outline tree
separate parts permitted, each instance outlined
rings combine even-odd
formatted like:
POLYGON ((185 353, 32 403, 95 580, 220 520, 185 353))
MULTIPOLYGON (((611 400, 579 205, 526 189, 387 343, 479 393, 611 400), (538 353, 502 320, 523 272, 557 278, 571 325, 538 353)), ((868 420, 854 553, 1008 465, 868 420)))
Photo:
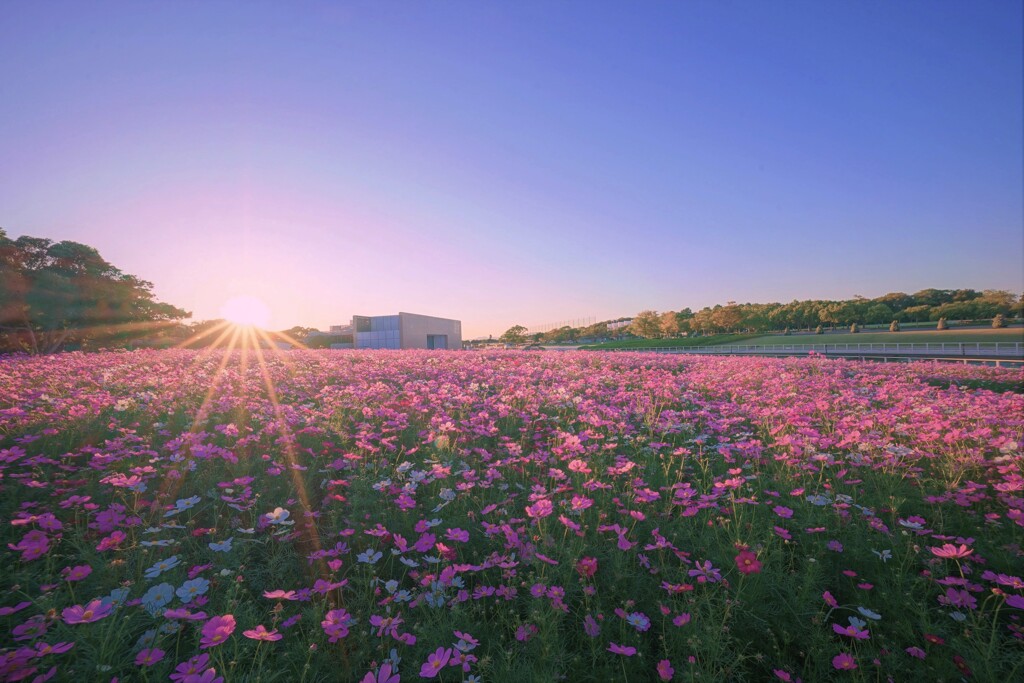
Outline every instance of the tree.
POLYGON ((71 241, 53 242, 47 239, 23 236, 11 241, 4 230, 0 229, 0 346, 12 350, 26 350, 32 353, 52 353, 71 345, 120 345, 172 324, 174 320, 188 317, 191 313, 153 299, 152 284, 121 271, 104 260, 95 248, 71 241))
POLYGON ((662 333, 661 322, 657 312, 652 310, 643 310, 634 317, 629 329, 634 335, 645 338, 654 338, 659 337, 662 333))
POLYGON ((737 330, 742 320, 742 316, 739 307, 733 302, 729 302, 725 307, 717 306, 713 309, 712 318, 713 324, 717 330, 725 332, 737 330))
POLYGON ((886 320, 893 320, 894 311, 887 305, 883 303, 877 303, 869 306, 865 312, 865 322, 872 324, 882 324, 886 320))
POLYGON ((525 342, 528 331, 526 327, 517 324, 511 327, 507 330, 499 337, 499 341, 510 344, 520 344, 525 342))
POLYGON ((667 337, 675 337, 681 332, 680 321, 677 312, 670 311, 662 314, 660 320, 662 334, 667 337))
POLYGON ((294 326, 294 327, 281 331, 280 334, 291 339, 302 343, 312 333, 321 331, 315 328, 301 326, 294 326))

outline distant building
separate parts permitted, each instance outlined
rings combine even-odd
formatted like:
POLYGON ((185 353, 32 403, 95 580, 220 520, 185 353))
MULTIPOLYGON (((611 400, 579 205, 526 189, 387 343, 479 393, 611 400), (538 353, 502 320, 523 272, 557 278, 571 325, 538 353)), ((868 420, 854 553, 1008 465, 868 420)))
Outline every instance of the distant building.
POLYGON ((461 321, 402 312, 396 315, 378 316, 353 316, 351 325, 354 332, 354 347, 374 349, 462 349, 461 321))

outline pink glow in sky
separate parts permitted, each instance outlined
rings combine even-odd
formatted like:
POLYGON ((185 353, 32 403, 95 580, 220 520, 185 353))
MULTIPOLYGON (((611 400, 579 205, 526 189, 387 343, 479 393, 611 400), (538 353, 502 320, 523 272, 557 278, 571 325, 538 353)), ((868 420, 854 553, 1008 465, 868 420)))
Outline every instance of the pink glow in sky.
POLYGON ((593 315, 597 320, 718 303, 869 296, 931 288, 1024 289, 1023 10, 1020 3, 694 2, 679 3, 525 2, 511 3, 7 2, 0 20, 0 223, 13 237, 23 234, 88 243, 119 268, 153 282, 159 298, 210 320, 231 296, 254 296, 268 304, 272 329, 345 323, 354 314, 418 313, 462 319, 465 336, 497 335, 514 324, 534 325, 593 315))

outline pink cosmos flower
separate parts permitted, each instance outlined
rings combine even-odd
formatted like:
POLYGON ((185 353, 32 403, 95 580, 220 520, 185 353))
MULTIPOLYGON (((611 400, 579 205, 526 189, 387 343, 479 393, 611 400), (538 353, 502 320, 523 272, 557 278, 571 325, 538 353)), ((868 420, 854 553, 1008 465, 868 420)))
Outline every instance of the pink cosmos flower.
POLYGON ((100 543, 96 546, 96 550, 101 552, 115 548, 127 538, 125 533, 121 531, 113 531, 110 535, 101 539, 100 543))
POLYGON ((824 600, 829 607, 834 608, 838 607, 838 603, 831 593, 829 591, 825 591, 822 596, 824 600))
POLYGON ((773 512, 784 519, 788 519, 793 516, 793 511, 789 508, 783 505, 777 505, 772 508, 772 513, 773 512))
POLYGON ((22 553, 21 561, 31 561, 37 559, 46 553, 49 549, 49 539, 45 533, 37 530, 32 530, 25 535, 18 544, 8 544, 9 549, 18 551, 22 553))
POLYGON ((205 649, 223 644, 234 631, 236 627, 235 617, 228 615, 212 617, 203 627, 200 648, 205 649))
POLYGON ((157 648, 147 649, 140 650, 135 660, 135 666, 141 666, 150 667, 163 660, 166 653, 162 650, 157 648))
POLYGON ((925 650, 915 646, 904 649, 906 653, 911 656, 919 659, 924 660, 926 656, 925 650))
POLYGON ((660 679, 663 681, 667 681, 671 680, 674 674, 674 670, 669 659, 662 659, 657 665, 656 669, 660 679))
POLYGON ((201 621, 207 619, 207 614, 202 611, 196 612, 194 613, 185 608, 177 608, 173 609, 165 610, 163 616, 168 619, 192 621, 201 621))
POLYGON ((7 616, 15 613, 25 608, 30 606, 32 603, 28 601, 24 601, 12 607, 4 607, 0 608, 0 616, 7 616))
POLYGON ((598 569, 598 562, 596 558, 592 557, 583 557, 576 563, 576 571, 583 577, 589 578, 595 575, 598 569))
POLYGON ((869 638, 869 630, 859 628, 856 626, 852 625, 844 627, 837 624, 833 624, 833 629, 835 633, 848 636, 860 640, 865 640, 869 638))
POLYGON ((263 641, 277 641, 282 639, 283 637, 276 629, 269 631, 261 624, 254 629, 242 631, 244 636, 251 639, 263 641))
POLYGON ((632 656, 636 654, 637 650, 631 646, 625 646, 619 645, 613 642, 610 642, 608 650, 609 652, 626 656, 632 656))
POLYGON ((738 569, 742 574, 747 575, 754 573, 759 573, 761 569, 761 564, 758 560, 756 554, 750 551, 742 551, 734 558, 738 569))
POLYGON ((833 667, 838 670, 853 670, 857 668, 857 665, 854 657, 847 653, 840 653, 833 658, 832 663, 833 667))
POLYGON ((89 576, 92 572, 92 568, 86 564, 78 566, 66 568, 61 572, 67 581, 74 582, 82 580, 89 576))
POLYGON ((957 559, 964 558, 975 552, 966 545, 962 544, 958 547, 950 543, 946 543, 940 547, 930 547, 929 550, 937 557, 948 559, 957 559))
POLYGON ((329 642, 334 643, 345 637, 349 634, 349 626, 352 621, 351 615, 344 609, 330 610, 325 614, 325 619, 321 621, 321 625, 326 635, 329 635, 329 642))
POLYGON ((427 661, 422 664, 420 674, 421 678, 434 678, 448 663, 452 655, 452 648, 438 648, 435 652, 428 656, 427 661))
POLYGON ((528 516, 532 518, 543 518, 548 516, 552 513, 553 509, 551 501, 547 499, 539 499, 534 505, 528 506, 525 509, 528 516))
POLYGON ((1017 595, 1008 595, 1006 599, 1006 604, 1011 607, 1024 610, 1024 597, 1017 595))
POLYGON ((392 666, 390 662, 385 662, 375 675, 372 671, 368 672, 360 681, 360 683, 399 683, 400 679, 398 674, 393 672, 392 666))
POLYGON ((262 596, 269 599, 287 600, 291 601, 296 599, 296 591, 292 590, 287 591, 285 590, 275 590, 271 591, 265 591, 262 596))
POLYGON ((96 599, 83 606, 77 605, 67 608, 62 611, 62 615, 65 623, 70 624, 91 623, 110 615, 113 609, 111 605, 103 605, 100 599, 96 599))

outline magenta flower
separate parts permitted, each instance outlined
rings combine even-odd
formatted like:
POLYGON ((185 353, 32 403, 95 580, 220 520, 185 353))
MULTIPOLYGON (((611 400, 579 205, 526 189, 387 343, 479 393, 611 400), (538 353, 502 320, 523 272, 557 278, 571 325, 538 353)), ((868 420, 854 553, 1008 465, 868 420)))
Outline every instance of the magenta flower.
POLYGON ((45 533, 37 530, 32 530, 25 535, 18 544, 8 544, 9 549, 18 551, 22 553, 21 561, 29 561, 37 559, 46 553, 49 549, 49 539, 45 533))
POLYGON ((291 601, 296 600, 296 591, 292 590, 287 591, 285 590, 275 590, 271 591, 265 591, 262 596, 269 599, 286 600, 291 601))
POLYGON ((794 511, 788 507, 782 506, 776 506, 772 509, 779 517, 785 519, 793 517, 794 511))
POLYGON ((366 674, 360 681, 360 683, 399 683, 400 679, 399 675, 393 671, 391 662, 385 662, 380 668, 376 674, 371 671, 366 674))
POLYGON ((166 654, 163 650, 156 648, 144 649, 139 652, 135 660, 135 666, 141 666, 150 667, 163 660, 166 654))
POLYGON ((937 557, 948 559, 957 559, 964 558, 975 552, 966 545, 962 544, 958 547, 952 544, 947 543, 939 547, 929 547, 930 552, 937 557))
POLYGON ((528 517, 540 519, 548 516, 552 513, 553 509, 551 501, 547 499, 539 499, 534 505, 528 506, 525 509, 528 517))
POLYGON ((65 623, 70 624, 91 623, 99 620, 109 615, 113 609, 111 605, 103 605, 100 599, 96 599, 83 606, 77 605, 67 608, 62 611, 62 615, 65 623))
POLYGON ((596 638, 600 633, 600 626, 591 614, 587 614, 584 620, 584 630, 587 635, 592 638, 596 638))
POLYGON ((742 574, 747 575, 760 572, 762 566, 755 553, 748 551, 742 551, 734 558, 738 569, 742 574))
POLYGON ((1011 607, 1024 610, 1024 597, 1017 595, 1008 595, 1006 599, 1006 604, 1011 607))
POLYGON ((583 557, 576 563, 576 571, 583 577, 591 577, 595 575, 598 569, 598 562, 596 558, 592 557, 583 557))
POLYGON ((669 659, 662 659, 657 665, 656 669, 660 680, 665 681, 671 680, 674 674, 674 670, 669 659))
POLYGON ((841 653, 833 658, 832 663, 833 667, 838 670, 853 670, 857 668, 857 665, 854 657, 847 653, 841 653))
POLYGON ((200 644, 201 649, 222 645, 234 631, 236 627, 235 617, 228 615, 212 617, 202 628, 202 638, 200 644))
POLYGON ((252 629, 243 631, 243 636, 251 639, 263 641, 277 641, 282 639, 283 637, 276 629, 269 631, 261 624, 252 629))
POLYGON ((434 678, 440 670, 442 670, 448 663, 452 655, 452 648, 438 648, 435 652, 428 656, 427 661, 421 666, 420 675, 423 678, 434 678))
POLYGON ((108 550, 117 548, 117 546, 127 538, 126 534, 121 531, 113 531, 110 535, 101 539, 100 543, 96 546, 96 550, 102 552, 108 550))
POLYGON ((854 625, 851 625, 844 627, 837 624, 833 624, 833 629, 835 633, 848 636, 860 640, 865 640, 869 638, 869 631, 865 629, 862 629, 854 625))
POLYGON ((349 634, 349 625, 354 621, 349 613, 345 609, 330 610, 325 614, 325 619, 321 621, 321 625, 325 633, 329 638, 329 642, 334 643, 345 637, 349 634))
POLYGON ((619 645, 613 642, 610 642, 608 650, 609 652, 626 656, 632 656, 636 654, 637 650, 631 646, 625 646, 619 645))
POLYGON ((834 608, 838 607, 838 603, 831 593, 829 591, 825 591, 822 596, 824 600, 829 607, 834 608))
POLYGON ((84 579, 92 573, 92 568, 87 565, 74 566, 76 567, 65 568, 62 572, 62 574, 68 582, 76 582, 84 579))

